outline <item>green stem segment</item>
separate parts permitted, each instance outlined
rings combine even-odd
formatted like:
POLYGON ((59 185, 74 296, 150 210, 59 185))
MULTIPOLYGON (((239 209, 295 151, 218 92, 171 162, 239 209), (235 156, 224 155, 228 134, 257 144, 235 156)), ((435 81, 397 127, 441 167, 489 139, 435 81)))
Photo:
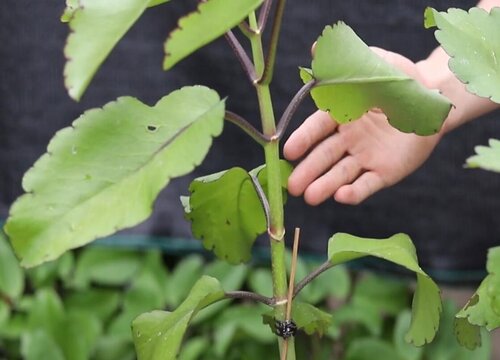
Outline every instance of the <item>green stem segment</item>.
MULTIPOLYGON (((286 315, 287 295, 288 291, 285 256, 283 198, 282 198, 280 166, 279 163, 279 140, 276 134, 276 126, 270 91, 267 83, 254 83, 257 93, 259 104, 264 135, 271 140, 264 145, 265 157, 266 165, 268 173, 268 187, 267 191, 270 211, 270 224, 269 228, 271 255, 273 283, 273 293, 276 304, 274 308, 274 317, 281 321, 285 320, 286 315)), ((270 65, 265 63, 262 48, 262 43, 261 34, 251 37, 251 44, 254 63, 257 76, 262 76, 265 67, 270 65)), ((287 360, 295 360, 294 338, 290 338, 288 345, 287 360)), ((249 16, 249 24, 252 29, 256 30, 258 26, 254 12, 249 16)), ((280 351, 282 353, 284 341, 280 337, 279 341, 280 351)))

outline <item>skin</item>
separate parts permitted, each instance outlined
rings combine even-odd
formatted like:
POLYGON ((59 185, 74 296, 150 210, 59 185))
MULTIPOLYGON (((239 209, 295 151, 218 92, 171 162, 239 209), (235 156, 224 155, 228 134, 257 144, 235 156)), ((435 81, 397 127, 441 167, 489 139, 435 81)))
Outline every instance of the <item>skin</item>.
MULTIPOLYGON (((292 133, 284 146, 284 155, 287 160, 299 161, 288 181, 288 190, 292 196, 302 196, 309 205, 317 205, 333 197, 339 203, 357 205, 381 189, 395 184, 416 170, 425 162, 444 135, 459 126, 499 107, 500 106, 486 99, 477 97, 467 92, 464 85, 452 74, 447 65, 449 58, 441 48, 435 49, 427 59, 415 63, 399 54, 377 48, 372 50, 388 62, 431 89, 438 89, 455 105, 438 134, 425 137, 403 133, 391 127, 381 111, 374 109, 355 122, 339 125, 325 112, 318 111, 308 117, 300 127, 292 133)), ((500 0, 484 0, 477 5, 489 11, 493 6, 500 6, 500 0)))

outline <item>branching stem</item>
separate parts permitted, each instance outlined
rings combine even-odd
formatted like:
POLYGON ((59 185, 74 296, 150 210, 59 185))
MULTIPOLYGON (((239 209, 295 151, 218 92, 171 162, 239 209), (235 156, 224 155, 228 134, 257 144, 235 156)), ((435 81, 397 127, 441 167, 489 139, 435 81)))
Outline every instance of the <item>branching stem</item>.
POLYGON ((265 213, 267 229, 268 233, 270 232, 271 220, 270 211, 270 207, 269 202, 263 189, 260 183, 255 175, 251 174, 250 175, 252 182, 265 213))
POLYGON ((232 31, 228 31, 225 35, 225 37, 242 66, 249 79, 252 84, 255 84, 257 80, 257 77, 254 65, 247 54, 245 50, 232 31))
POLYGON ((270 138, 259 131, 245 119, 239 115, 230 111, 225 111, 225 120, 226 120, 238 126, 253 139, 258 143, 263 146, 270 141, 270 138))
POLYGON ((277 5, 273 21, 271 33, 271 38, 269 43, 267 55, 266 57, 264 70, 261 77, 258 81, 261 85, 262 84, 266 85, 270 83, 273 77, 274 67, 276 56, 281 25, 286 2, 286 0, 277 0, 277 5))
POLYGON ((304 99, 310 92, 313 87, 317 84, 317 80, 311 80, 304 85, 296 94, 290 102, 280 119, 277 127, 276 138, 281 139, 289 124, 292 117, 296 111, 298 107, 304 99))
POLYGON ((274 303, 274 299, 255 293, 246 291, 232 291, 224 293, 226 298, 237 299, 241 299, 252 300, 258 302, 260 302, 269 306, 272 306, 274 303))
POLYGON ((272 0, 265 0, 264 4, 263 4, 259 14, 258 25, 258 29, 257 31, 262 34, 264 32, 269 16, 273 2, 272 0))
POLYGON ((300 281, 295 287, 294 294, 294 298, 304 287, 321 274, 334 266, 331 262, 327 261, 326 261, 316 269, 309 274, 300 281))

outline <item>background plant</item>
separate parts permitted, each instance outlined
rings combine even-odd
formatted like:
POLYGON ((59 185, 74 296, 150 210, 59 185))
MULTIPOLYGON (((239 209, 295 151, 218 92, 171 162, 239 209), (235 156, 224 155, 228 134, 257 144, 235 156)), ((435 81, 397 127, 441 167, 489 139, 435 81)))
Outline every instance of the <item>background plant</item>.
MULTIPOLYGON (((500 53, 500 43, 497 35, 500 30, 500 8, 493 8, 489 13, 482 9, 473 8, 468 11, 450 8, 447 12, 440 12, 429 7, 425 13, 425 27, 438 27, 435 34, 442 47, 450 56, 449 66, 458 79, 465 83, 468 91, 479 96, 488 98, 495 102, 500 103, 499 79, 500 67, 498 60, 500 53)), ((500 247, 494 247, 489 250, 486 267, 488 274, 481 284, 476 292, 462 310, 457 313, 455 321, 455 333, 459 342, 471 350, 481 345, 480 326, 490 331, 500 327, 500 247)), ((471 168, 480 168, 500 173, 500 141, 491 138, 488 146, 476 146, 476 154, 467 159, 467 166, 471 168)))
MULTIPOLYGON (((273 297, 246 292, 227 291, 221 282, 210 276, 203 276, 174 312, 155 311, 141 316, 134 323, 134 337, 139 358, 174 358, 184 335, 195 315, 206 307, 228 298, 252 299, 273 307, 270 323, 285 320, 287 307, 287 285, 283 216, 283 189, 290 166, 279 161, 279 141, 292 115, 304 97, 310 92, 318 108, 329 111, 341 122, 351 121, 373 107, 383 108, 392 125, 403 131, 429 135, 437 132, 450 107, 449 103, 437 93, 426 90, 419 84, 386 64, 371 52, 349 27, 342 23, 327 27, 318 39, 315 56, 309 69, 301 69, 301 76, 305 82, 276 124, 269 89, 271 83, 285 0, 275 2, 258 0, 209 0, 200 3, 198 9, 179 20, 179 27, 170 34, 166 43, 164 67, 168 69, 200 47, 224 34, 254 87, 259 99, 262 133, 239 115, 226 110, 225 103, 215 91, 199 86, 185 87, 165 96, 152 108, 131 97, 123 97, 98 109, 87 111, 69 127, 59 132, 48 145, 48 151, 24 177, 23 186, 26 192, 12 207, 5 229, 23 266, 34 266, 57 257, 68 250, 142 221, 149 216, 155 198, 171 179, 188 173, 203 160, 215 136, 221 133, 224 119, 239 126, 264 149, 266 165, 248 172, 238 167, 198 179, 190 187, 191 196, 183 200, 186 216, 192 221, 193 231, 219 257, 233 263, 249 260, 252 245, 259 234, 268 232, 271 252, 273 297), (237 26, 249 40, 252 51, 252 60, 231 29, 237 26), (262 33, 268 21, 270 30, 268 49, 263 52, 262 33), (259 17, 254 11, 261 5, 259 17)), ((65 51, 68 59, 65 70, 66 83, 70 96, 79 100, 99 66, 118 40, 146 9, 166 2, 137 0, 103 2, 95 0, 70 1, 62 19, 69 22, 71 32, 65 51)), ((402 233, 383 240, 365 239, 345 234, 336 234, 329 240, 328 260, 298 283, 295 295, 311 280, 332 267, 363 256, 374 256, 396 263, 416 273, 417 281, 412 320, 405 338, 418 346, 431 341, 437 329, 441 307, 437 286, 417 264, 415 250, 409 238, 402 233)), ((309 304, 296 301, 292 313, 297 325, 309 332, 324 332, 325 314, 309 304)), ((293 338, 279 340, 282 357, 288 342, 288 358, 294 359, 293 338)))

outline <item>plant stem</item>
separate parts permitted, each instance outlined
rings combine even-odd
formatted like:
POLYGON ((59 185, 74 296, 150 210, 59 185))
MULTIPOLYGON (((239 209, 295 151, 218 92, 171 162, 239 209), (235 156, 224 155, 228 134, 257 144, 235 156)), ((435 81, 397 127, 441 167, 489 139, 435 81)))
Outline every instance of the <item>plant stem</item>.
POLYGON ((264 70, 259 80, 259 83, 264 84, 269 84, 273 77, 274 67, 277 49, 281 26, 283 14, 285 8, 286 0, 277 0, 277 5, 273 20, 270 43, 269 44, 264 70))
POLYGON ((305 277, 296 285, 294 293, 294 297, 309 283, 322 273, 327 270, 333 267, 334 265, 328 261, 326 261, 316 269, 309 274, 305 277))
POLYGON ((255 69, 251 61, 246 52, 238 40, 232 32, 233 31, 228 31, 225 35, 225 37, 232 49, 241 64, 251 83, 257 82, 257 77, 255 71, 255 69))
POLYGON ((296 94, 290 102, 283 114, 278 124, 276 136, 280 139, 282 138, 284 132, 288 126, 291 119, 296 110, 303 100, 309 93, 316 84, 316 80, 311 80, 304 85, 296 94))
POLYGON ((264 190, 259 182, 257 177, 254 175, 250 173, 250 177, 254 187, 256 191, 262 206, 263 207, 266 220, 266 224, 268 233, 270 233, 271 220, 270 213, 270 209, 269 202, 266 195, 264 190))
POLYGON ((263 33, 265 29, 271 9, 273 1, 271 0, 265 0, 265 1, 263 5, 259 14, 258 26, 258 30, 257 30, 259 33, 263 33))
MULTIPOLYGON (((258 98, 263 131, 264 135, 269 137, 271 141, 267 143, 264 147, 268 178, 268 187, 267 191, 270 210, 270 224, 269 228, 271 255, 273 286, 273 294, 276 305, 274 308, 274 318, 280 321, 285 320, 286 312, 287 280, 285 261, 284 226, 283 202, 281 184, 281 179, 279 159, 279 141, 276 136, 276 127, 271 97, 268 84, 255 83, 258 98)), ((261 34, 258 34, 250 39, 256 72, 259 77, 264 71, 264 59, 263 55, 261 34)), ((289 342, 287 360, 295 360, 295 353, 293 337, 289 342)), ((255 13, 252 13, 249 18, 249 23, 251 28, 256 30, 258 26, 255 13)), ((283 353, 284 340, 279 337, 280 354, 283 353)))
POLYGON ((260 132, 246 120, 242 117, 230 111, 225 111, 225 120, 226 120, 238 126, 253 139, 258 143, 263 146, 271 139, 264 135, 260 132))
POLYGON ((224 293, 226 298, 239 299, 245 299, 252 300, 258 302, 260 302, 267 305, 272 306, 274 302, 274 299, 266 297, 262 295, 251 292, 245 291, 232 291, 224 293))

